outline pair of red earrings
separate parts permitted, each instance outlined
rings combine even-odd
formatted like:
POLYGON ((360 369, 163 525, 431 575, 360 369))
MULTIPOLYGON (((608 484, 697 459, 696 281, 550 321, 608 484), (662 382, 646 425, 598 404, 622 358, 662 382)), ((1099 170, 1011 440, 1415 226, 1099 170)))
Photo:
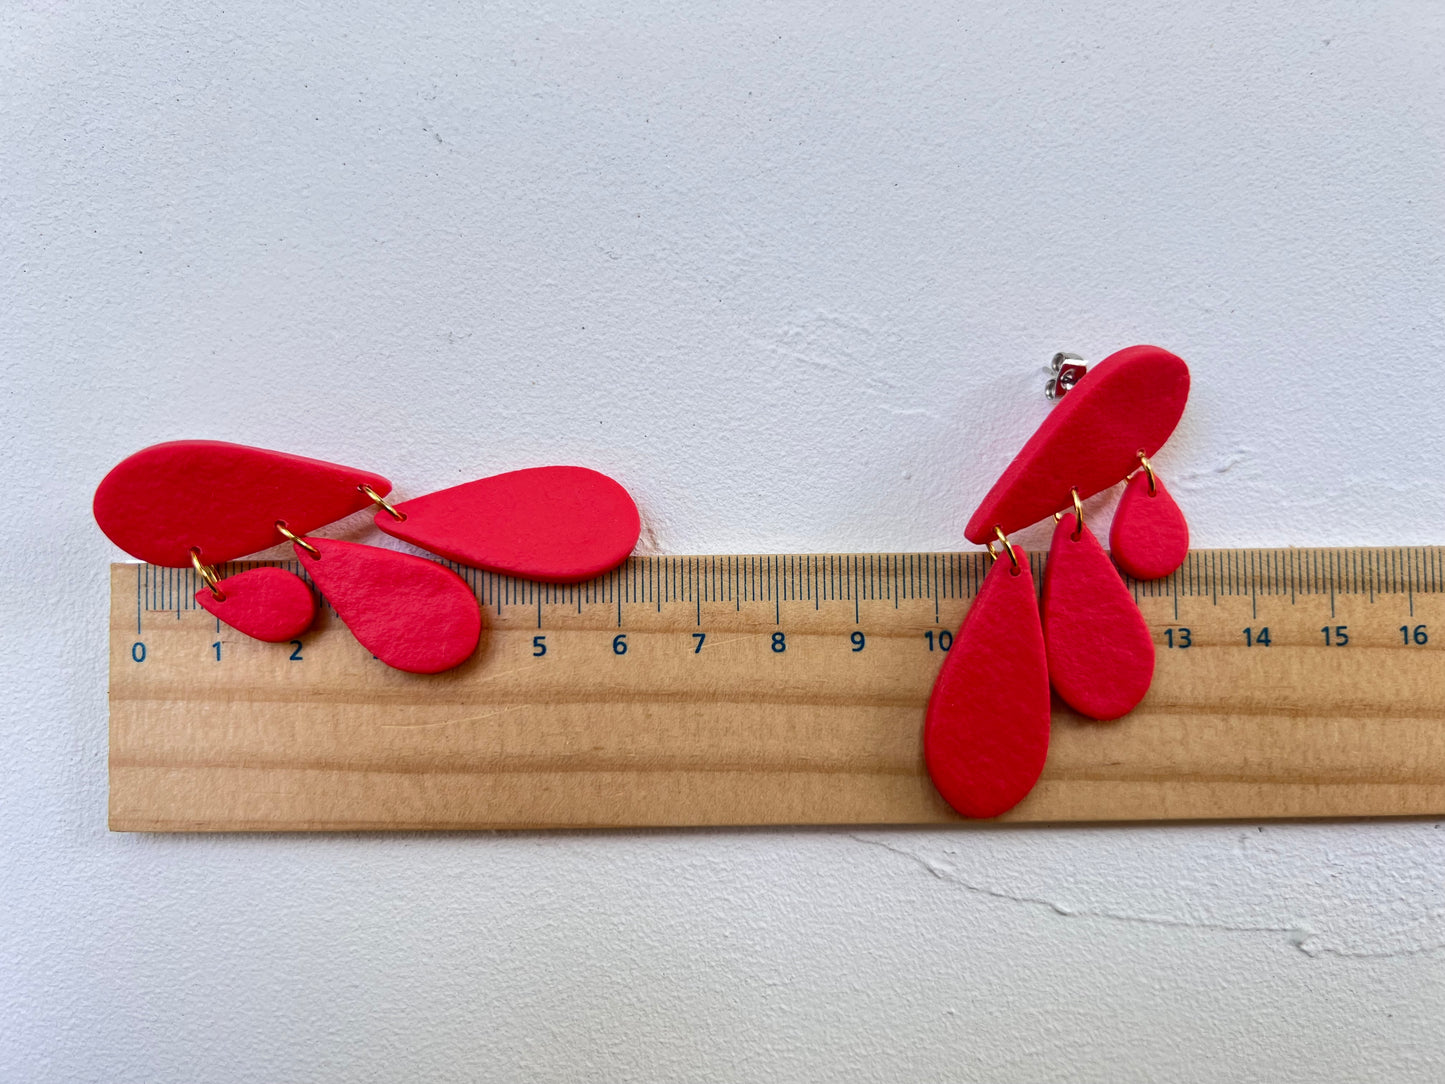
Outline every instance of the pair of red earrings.
POLYGON ((925 722, 925 758, 932 781, 951 806, 967 817, 993 817, 1009 810, 1029 793, 1042 772, 1049 744, 1051 688, 1078 713, 1101 721, 1120 717, 1134 708, 1148 691, 1156 659, 1149 630, 1114 564, 1138 580, 1170 575, 1186 559, 1190 535, 1184 517, 1149 462, 1177 426, 1189 395, 1189 370, 1180 358, 1155 346, 1133 346, 1113 354, 1070 384, 1055 380, 1067 393, 985 497, 964 531, 970 541, 986 545, 993 560, 933 687, 925 722), (1026 555, 1006 536, 1052 515, 1056 519, 1040 603, 1026 555), (1082 501, 1128 478, 1110 529, 1113 562, 1084 521, 1082 501))
POLYGON ((289 540, 308 575, 362 644, 387 665, 415 673, 436 673, 460 664, 476 650, 482 626, 478 599, 460 576, 438 563, 394 550, 307 535, 325 525, 376 505, 375 524, 386 533, 462 564, 529 579, 572 583, 599 575, 626 560, 638 540, 641 519, 629 493, 613 479, 585 467, 551 466, 519 470, 470 482, 392 505, 386 499, 392 484, 381 475, 314 459, 223 442, 185 440, 150 446, 121 461, 102 481, 94 497, 94 516, 105 534, 126 553, 154 565, 194 568, 207 586, 195 595, 199 605, 238 631, 265 641, 282 642, 301 636, 316 617, 311 588, 295 573, 268 566, 221 579, 213 567, 289 540))

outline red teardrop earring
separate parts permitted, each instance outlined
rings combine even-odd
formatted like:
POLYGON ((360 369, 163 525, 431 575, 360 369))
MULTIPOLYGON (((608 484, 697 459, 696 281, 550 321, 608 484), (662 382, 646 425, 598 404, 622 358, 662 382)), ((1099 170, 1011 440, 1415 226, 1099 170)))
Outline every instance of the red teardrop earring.
POLYGON ((1042 594, 1042 627, 1047 650, 1049 680, 1062 699, 1080 713, 1097 720, 1115 719, 1131 711, 1149 690, 1156 655, 1151 635, 1130 593, 1095 536, 1084 523, 1081 505, 1076 501, 1076 512, 1061 515, 1053 533, 1042 594))
POLYGON ((1110 544, 1114 560, 1128 574, 1140 580, 1158 579, 1171 574, 1183 564, 1189 549, 1189 529, 1184 515, 1155 473, 1148 457, 1141 452, 1139 456, 1141 468, 1130 479, 1114 515, 1110 533, 1110 544))
POLYGON ((213 567, 201 563, 198 550, 192 550, 192 565, 206 586, 195 594, 197 604, 220 620, 248 636, 267 642, 284 642, 301 636, 314 622, 316 608, 314 596, 303 580, 295 574, 279 568, 256 568, 226 578, 223 587, 213 567))
POLYGON ((1048 751, 1050 722, 1049 687, 1045 650, 1032 577, 1026 554, 999 534, 1008 558, 996 557, 990 542, 991 564, 936 679, 926 713, 924 739, 925 758, 930 777, 946 801, 963 816, 985 818, 999 815, 1023 800, 1041 773, 1048 751))
POLYGON ((456 573, 437 563, 392 550, 337 540, 294 536, 283 526, 277 526, 292 542, 297 556, 316 585, 361 644, 387 665, 409 672, 428 674, 452 669, 470 657, 479 642, 482 622, 479 603, 474 593, 456 573))
POLYGON ((636 507, 627 491, 608 477, 581 467, 545 467, 480 480, 394 506, 385 499, 391 484, 379 475, 283 453, 213 441, 176 441, 141 450, 114 468, 97 489, 93 511, 103 531, 123 550, 149 563, 180 567, 191 564, 205 584, 197 603, 243 633, 267 640, 288 640, 304 632, 314 618, 314 598, 302 579, 281 569, 254 569, 222 580, 213 567, 289 539, 313 581, 364 645, 389 666, 428 674, 453 667, 470 655, 479 640, 481 621, 477 599, 461 578, 441 565, 392 550, 306 537, 312 530, 375 504, 378 524, 393 534, 458 561, 528 578, 567 581, 591 578, 628 557, 641 529, 636 507))
POLYGON ((462 564, 523 578, 566 583, 590 579, 620 564, 632 552, 640 535, 640 519, 636 505, 625 488, 603 473, 576 466, 548 466, 519 470, 488 477, 415 498, 393 506, 383 503, 374 520, 382 531, 462 564))
MULTIPOLYGON (((1053 514, 1057 520, 1043 590, 1042 616, 1030 590, 1026 607, 1012 591, 1010 605, 1001 607, 991 586, 1004 562, 996 561, 967 615, 935 684, 925 727, 925 757, 932 777, 949 804, 967 816, 997 816, 1026 796, 1041 774, 1048 742, 1050 683, 1068 705, 1091 718, 1112 719, 1131 711, 1147 691, 1155 664, 1152 639, 1125 584, 1083 519, 1083 501, 1129 476, 1142 463, 1160 493, 1147 461, 1175 429, 1188 397, 1189 372, 1181 358, 1154 346, 1121 349, 1090 370, 1057 357, 1049 397, 1064 399, 1013 460, 970 519, 964 534, 975 543, 1007 542, 1007 535, 1053 514), (1001 653, 1012 651, 1008 680, 1021 686, 1004 692, 991 687, 993 672, 1005 673, 1001 653), (962 650, 975 656, 972 661, 952 657, 962 650), (1018 749, 1018 755, 1001 755, 999 749, 1018 749)), ((1157 556, 1166 549, 1155 534, 1124 526, 1141 553, 1157 556)), ((1157 520, 1164 506, 1150 507, 1157 520)))

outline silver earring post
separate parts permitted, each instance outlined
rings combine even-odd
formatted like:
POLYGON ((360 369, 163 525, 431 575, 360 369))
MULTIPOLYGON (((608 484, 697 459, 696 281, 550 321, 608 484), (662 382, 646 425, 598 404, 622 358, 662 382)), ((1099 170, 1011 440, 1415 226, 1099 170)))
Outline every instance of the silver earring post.
POLYGON ((1054 355, 1050 364, 1051 378, 1044 387, 1046 396, 1051 402, 1060 400, 1087 372, 1088 364, 1080 355, 1070 352, 1059 352, 1054 355))

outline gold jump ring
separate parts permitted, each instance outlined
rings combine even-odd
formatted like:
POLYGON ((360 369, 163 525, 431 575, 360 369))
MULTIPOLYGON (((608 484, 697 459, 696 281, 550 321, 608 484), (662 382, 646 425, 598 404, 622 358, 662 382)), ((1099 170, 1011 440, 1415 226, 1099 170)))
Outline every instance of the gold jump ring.
POLYGON ((288 528, 283 520, 277 520, 275 524, 276 530, 288 540, 306 550, 314 557, 319 559, 322 555, 313 545, 304 538, 297 535, 288 528))
POLYGON ((219 586, 219 578, 215 572, 214 568, 201 562, 199 547, 192 547, 190 551, 190 560, 195 572, 205 583, 216 601, 224 601, 226 596, 219 586))
POLYGON ((374 489, 367 484, 359 484, 357 488, 375 504, 378 505, 397 521, 406 521, 407 515, 400 512, 382 496, 376 493, 374 489))
MULTIPOLYGON (((1009 541, 999 525, 995 525, 995 531, 998 541, 1002 542, 1007 552, 1016 573, 1020 566, 1014 547, 1009 541)), ((997 555, 994 549, 994 541, 985 544, 989 557, 996 561, 997 555)))
POLYGON ((1141 450, 1138 454, 1138 458, 1147 475, 1149 486, 1149 494, 1151 497, 1155 495, 1157 490, 1155 476, 1150 460, 1146 454, 1141 450))
POLYGON ((1074 530, 1071 535, 1071 540, 1078 541, 1081 537, 1082 532, 1084 525, 1084 517, 1082 503, 1077 488, 1073 487, 1071 490, 1072 501, 1076 518, 1076 525, 1074 530))

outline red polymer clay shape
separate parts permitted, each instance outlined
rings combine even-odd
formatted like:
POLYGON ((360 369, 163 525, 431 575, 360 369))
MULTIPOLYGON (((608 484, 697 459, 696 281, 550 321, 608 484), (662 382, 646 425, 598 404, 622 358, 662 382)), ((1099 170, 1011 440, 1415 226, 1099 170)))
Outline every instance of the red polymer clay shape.
POLYGON ((274 525, 279 520, 300 535, 369 507, 373 501, 358 488, 365 484, 383 497, 391 488, 388 480, 374 473, 295 455, 218 441, 181 440, 154 445, 129 456, 107 474, 95 492, 93 511, 100 528, 121 549, 144 562, 170 567, 189 567, 193 547, 204 564, 215 565, 269 548, 280 541, 274 525))
POLYGON ((997 525, 1006 535, 1044 519, 1066 505, 1074 488, 1082 501, 1120 482, 1138 467, 1138 454, 1153 455, 1175 429, 1187 402, 1190 380, 1187 365, 1177 356, 1156 346, 1140 345, 1117 351, 1089 370, 1044 421, 993 486, 969 522, 964 533, 969 540, 980 545, 992 539, 997 525))
POLYGON ((479 641, 481 629, 480 605, 472 589, 455 573, 438 563, 388 549, 323 538, 305 540, 317 553, 311 553, 300 543, 294 544, 295 553, 316 585, 361 644, 387 665, 409 672, 429 674, 451 669, 471 656, 479 641))
POLYGON ((1063 700, 1077 711, 1096 720, 1112 720, 1130 712, 1149 690, 1155 663, 1155 650, 1150 632, 1132 596, 1097 539, 1087 527, 1078 528, 1073 513, 1063 514, 1054 532, 1044 579, 1042 598, 1042 628, 1047 651, 1048 678, 1063 700))
POLYGON ((925 720, 925 757, 931 780, 948 803, 963 816, 982 818, 999 816, 1027 796, 1043 769, 1049 744, 1050 702, 1045 646, 1039 622, 1033 580, 1025 552, 1014 546, 1017 570, 1007 553, 1001 555, 988 572, 967 613, 933 687, 925 720))
POLYGON ((209 587, 196 592, 195 599, 202 608, 245 635, 267 642, 284 642, 300 636, 309 629, 315 619, 316 605, 312 591, 302 579, 289 571, 273 567, 259 567, 227 577, 217 585, 222 597, 218 599, 209 587))
POLYGON ((396 505, 401 520, 384 510, 377 512, 374 523, 387 533, 463 564, 524 578, 566 583, 590 579, 618 565, 632 552, 641 531, 638 510, 627 490, 613 479, 592 469, 573 466, 546 466, 503 473, 414 498, 396 505))
POLYGON ((1150 580, 1169 575, 1185 561, 1189 547, 1189 529, 1186 519, 1161 480, 1141 470, 1129 482, 1115 512, 1110 531, 1110 545, 1113 559, 1127 573, 1139 580, 1150 580))

